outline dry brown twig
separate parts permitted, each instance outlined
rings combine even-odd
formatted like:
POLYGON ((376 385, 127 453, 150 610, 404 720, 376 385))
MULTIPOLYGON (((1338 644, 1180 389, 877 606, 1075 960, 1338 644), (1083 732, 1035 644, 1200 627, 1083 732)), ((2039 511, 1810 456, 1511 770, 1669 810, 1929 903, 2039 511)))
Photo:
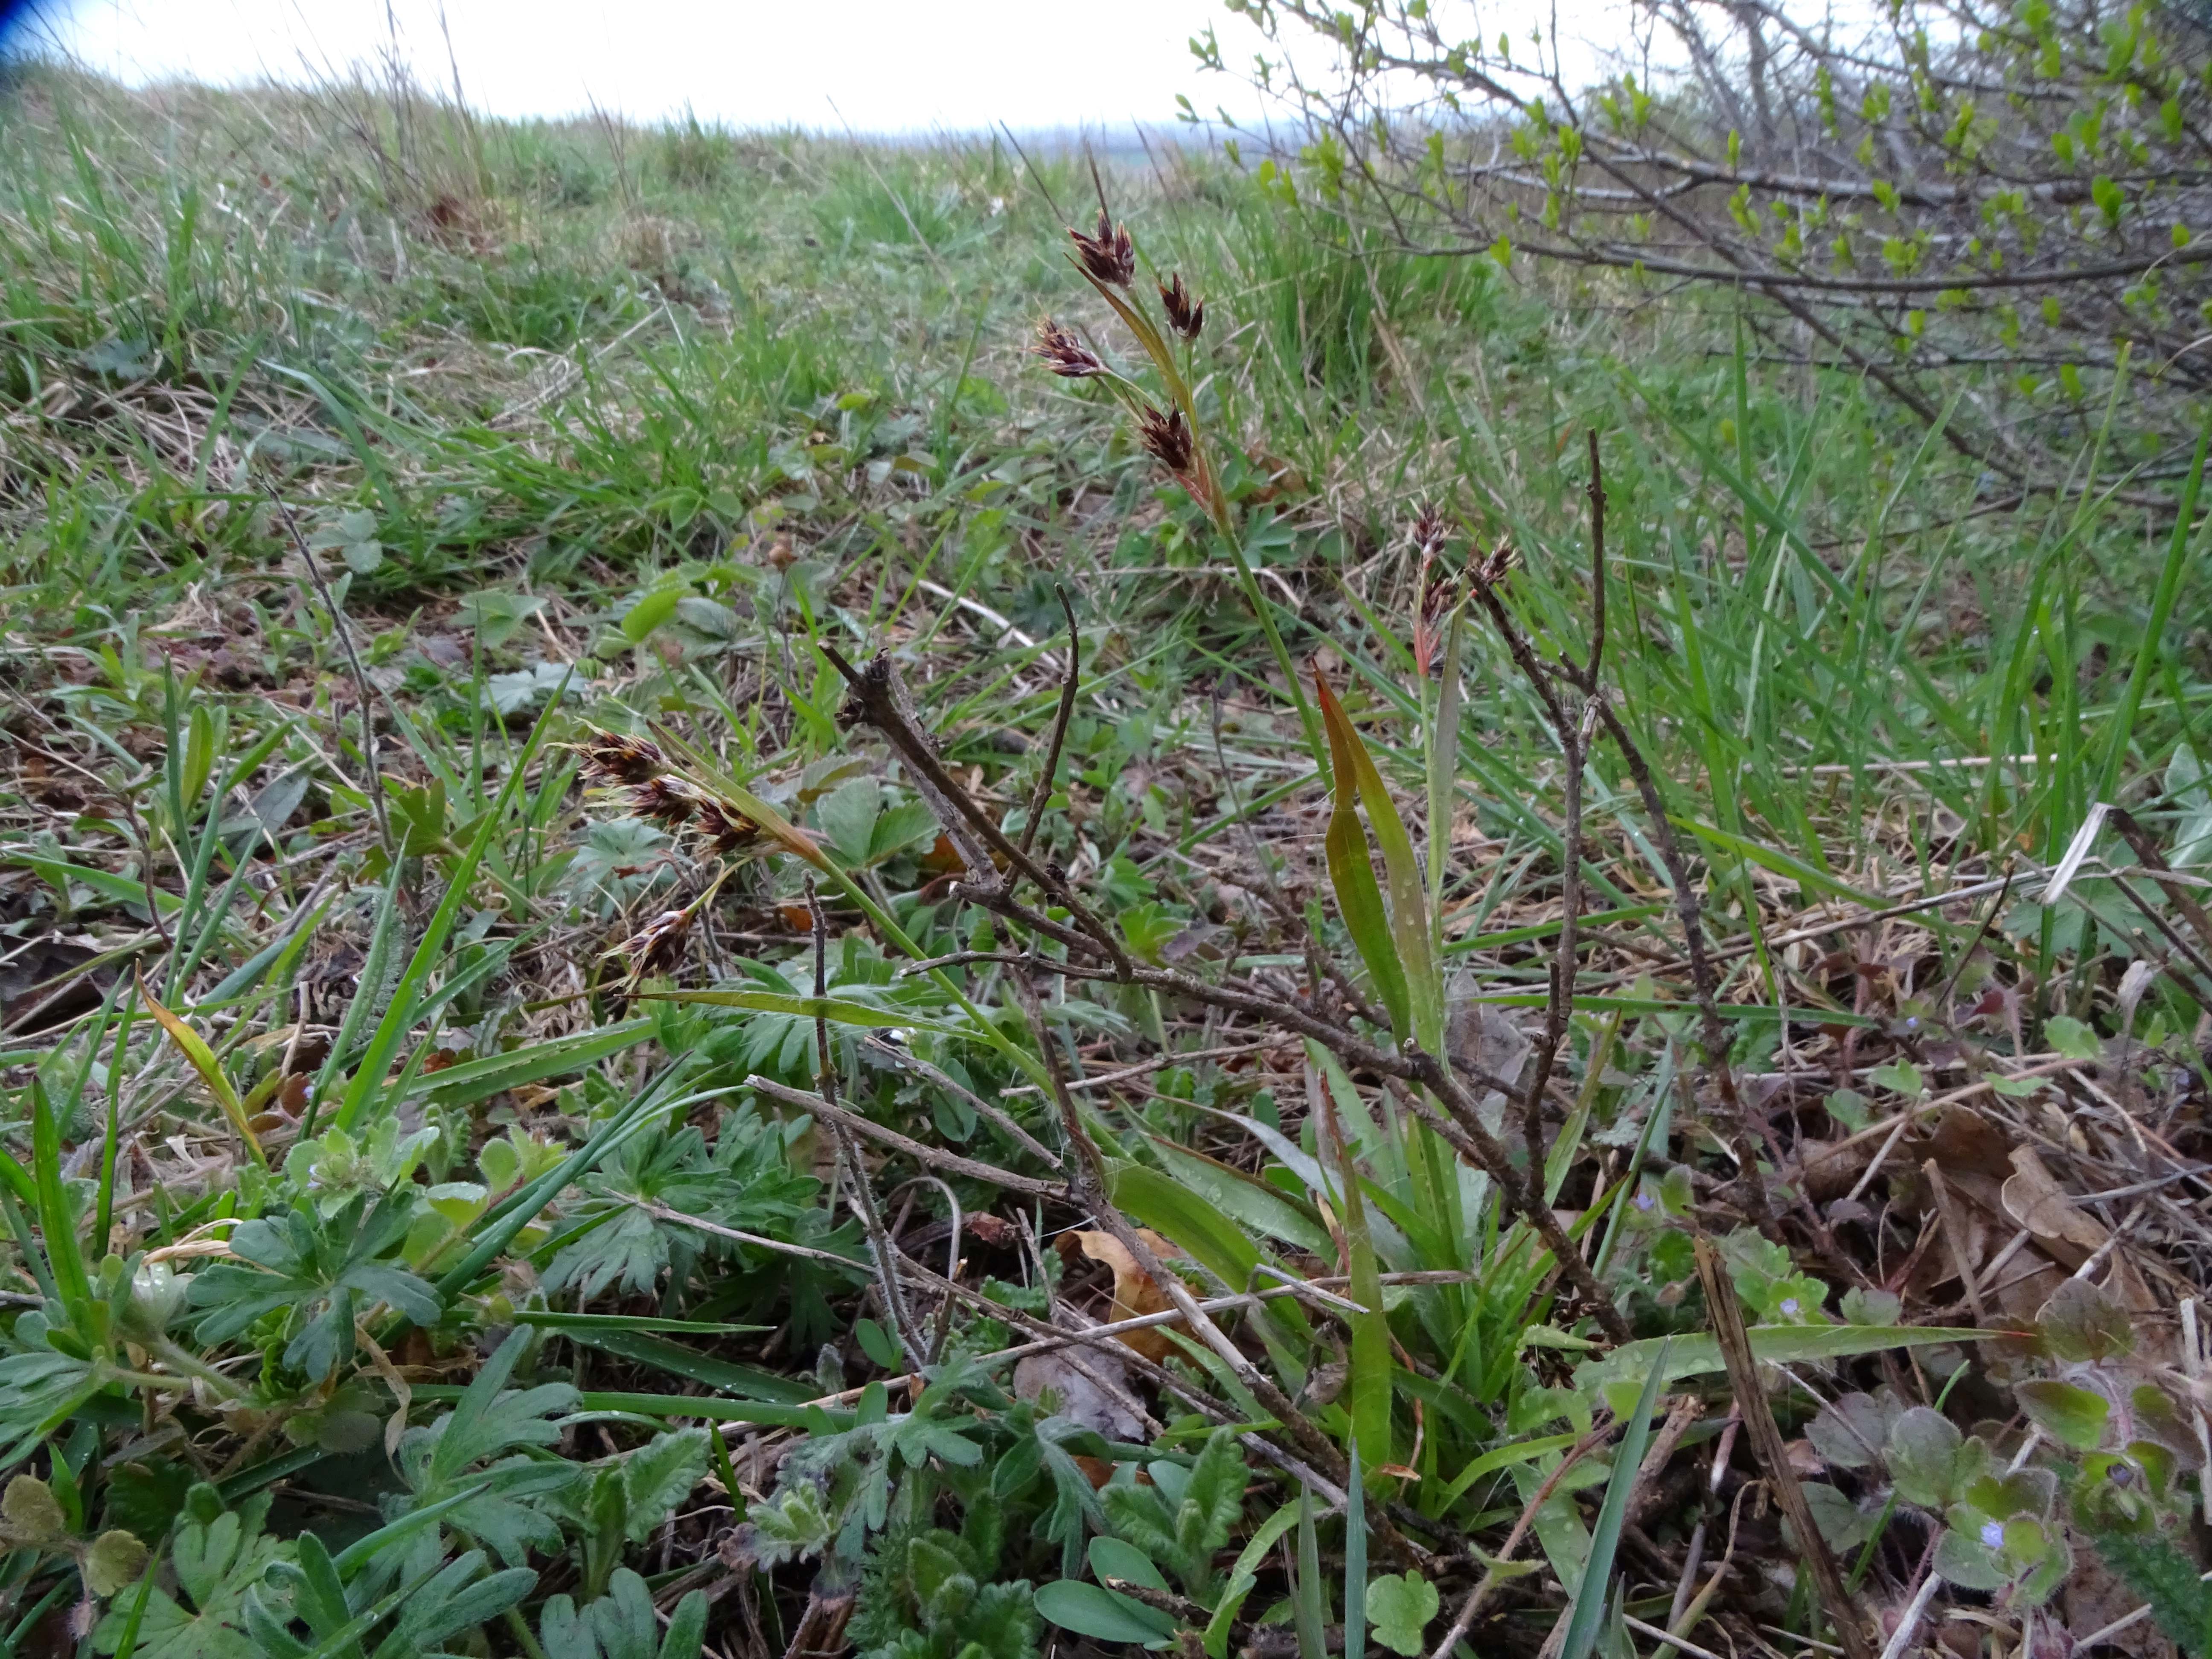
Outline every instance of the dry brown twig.
MULTIPOLYGON (((927 733, 920 728, 888 657, 880 653, 861 672, 826 645, 824 651, 854 690, 844 718, 872 726, 929 781, 921 791, 950 833, 975 843, 968 831, 988 828, 982 839, 1078 918, 1080 927, 1066 927, 1017 901, 1012 884, 983 865, 987 876, 960 884, 959 895, 990 912, 1093 958, 1096 967, 1065 961, 1036 963, 1044 971, 1130 983, 1261 1020, 1322 1042, 1351 1068, 1422 1084, 1443 1101, 1455 1127, 1449 1138, 1490 1174, 1510 1207, 1530 1224, 1552 1252, 1568 1281, 1614 1341, 1629 1340, 1628 1327, 1544 1200, 1540 1174, 1529 1182, 1482 1122, 1475 1100, 1456 1073, 1468 1068, 1480 1085, 1512 1094, 1515 1085, 1408 1044, 1396 1051, 1368 1042, 1342 1025, 1281 998, 1169 970, 1136 966, 1051 866, 1042 867, 1005 838, 967 790, 943 767, 927 733)), ((1030 997, 1025 962, 1013 963, 1009 981, 1030 997)), ((1057 1058, 1040 1028, 1036 1037, 1050 1066, 1057 1058)), ((971 856, 988 860, 979 846, 971 856)))
POLYGON ((1872 1650, 1835 1557, 1816 1522, 1772 1413, 1731 1279, 1710 1240, 1701 1234, 1693 1240, 1697 1267, 1734 1396, 1763 1473, 1790 1525, 1848 1659, 1871 1659, 1872 1650))
POLYGON ((1668 873, 1683 933, 1699 1017, 1700 1045, 1706 1068, 1720 1096, 1748 1214, 1765 1232, 1774 1224, 1747 1114, 1729 1061, 1729 1036, 1719 1013, 1719 982, 1704 934, 1703 907, 1649 763, 1606 695, 1602 679, 1606 620, 1606 506, 1598 434, 1589 432, 1592 599, 1589 656, 1580 665, 1562 651, 1556 668, 1541 661, 1532 641, 1506 606, 1499 591, 1511 562, 1502 552, 1471 569, 1472 587, 1519 672, 1535 694, 1565 757, 1566 822, 1562 840, 1563 922, 1551 969, 1546 1024, 1522 1113, 1533 1169, 1542 1169, 1537 1107, 1565 1034, 1578 967, 1576 953, 1582 846, 1581 788, 1593 720, 1602 727, 1621 756, 1644 808, 1653 843, 1668 873), (1584 699, 1579 713, 1571 713, 1558 692, 1562 681, 1584 699))

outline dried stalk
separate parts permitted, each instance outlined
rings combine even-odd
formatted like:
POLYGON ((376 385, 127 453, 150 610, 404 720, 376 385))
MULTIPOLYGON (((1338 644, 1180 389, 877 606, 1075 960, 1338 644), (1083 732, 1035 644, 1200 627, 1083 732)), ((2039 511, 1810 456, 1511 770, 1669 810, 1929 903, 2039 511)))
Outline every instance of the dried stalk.
POLYGON ((1711 1243, 1701 1235, 1693 1241, 1698 1269, 1734 1396, 1761 1468, 1794 1532, 1848 1659, 1871 1659, 1867 1637, 1833 1554, 1818 1527, 1789 1455, 1763 1386, 1734 1286, 1711 1243))
POLYGON ((1030 799, 1018 848, 1026 856, 1030 851, 1044 811, 1049 800, 1059 762, 1077 699, 1080 665, 1080 638, 1073 607, 1065 587, 1059 589, 1059 597, 1068 623, 1069 641, 1068 661, 1046 757, 1030 799))
MULTIPOLYGON (((1010 840, 967 791, 947 772, 928 738, 906 706, 908 702, 889 654, 879 653, 863 671, 855 670, 835 647, 825 644, 820 648, 847 681, 852 691, 842 718, 870 725, 883 733, 907 763, 933 810, 953 809, 948 832, 963 824, 992 852, 1066 908, 1126 978, 1129 962, 1118 938, 1089 908, 1055 867, 1037 865, 1028 851, 1010 840)), ((988 858, 963 854, 979 877, 988 878, 993 869, 988 858)))

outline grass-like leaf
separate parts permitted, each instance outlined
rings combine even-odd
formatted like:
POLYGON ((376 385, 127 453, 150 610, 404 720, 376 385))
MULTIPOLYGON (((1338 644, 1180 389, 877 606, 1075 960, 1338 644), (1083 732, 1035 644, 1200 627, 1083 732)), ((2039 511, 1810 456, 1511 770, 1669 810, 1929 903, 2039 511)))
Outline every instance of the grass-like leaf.
POLYGON ((1649 1438, 1651 1417, 1668 1364, 1668 1339, 1661 1339, 1657 1354, 1623 1432, 1599 1513, 1593 1528, 1586 1563, 1568 1618, 1559 1659, 1589 1659, 1611 1591, 1613 1560, 1627 1519, 1628 1505, 1649 1438))

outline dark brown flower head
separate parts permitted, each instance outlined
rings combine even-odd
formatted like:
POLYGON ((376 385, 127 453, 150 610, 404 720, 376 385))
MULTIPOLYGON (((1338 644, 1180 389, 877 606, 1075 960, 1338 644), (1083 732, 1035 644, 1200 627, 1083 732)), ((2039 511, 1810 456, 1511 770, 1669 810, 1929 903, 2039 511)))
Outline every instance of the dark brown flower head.
POLYGON ((633 979, 672 969, 681 961, 697 906, 662 912, 650 921, 635 935, 616 948, 615 954, 629 963, 633 979))
POLYGON ((1125 226, 1112 224, 1102 207, 1095 234, 1089 235, 1071 228, 1069 234, 1076 246, 1078 261, 1087 274, 1100 283, 1127 288, 1135 271, 1134 246, 1125 226))
POLYGON ((1509 542, 1501 541, 1488 555, 1469 565, 1468 575, 1478 586, 1494 587, 1502 583, 1518 563, 1518 555, 1509 542))
POLYGON ((1160 299, 1170 327, 1186 341, 1194 341, 1201 332, 1204 319, 1204 302, 1189 293, 1179 272, 1173 274, 1169 283, 1158 285, 1160 299))
POLYGON ((596 781, 605 784, 641 785, 665 769, 665 759, 659 749, 649 740, 630 735, 610 732, 596 732, 576 747, 586 771, 596 781))
POLYGON ((1102 361, 1071 332, 1049 318, 1038 324, 1036 343, 1030 350, 1047 363, 1054 374, 1068 378, 1084 378, 1104 374, 1105 367, 1102 361))
POLYGON ((1423 562, 1432 561, 1441 553, 1449 530, 1449 521, 1442 508, 1434 501, 1423 504, 1413 530, 1416 550, 1423 562))
POLYGON ((701 797, 688 785, 673 776, 653 776, 632 789, 628 802, 632 813, 672 829, 690 821, 701 805, 701 797))
POLYGON ((700 803, 696 826, 713 853, 724 857, 748 849, 762 838, 761 826, 750 817, 720 801, 710 799, 700 803))
POLYGON ((1144 448, 1179 477, 1189 474, 1194 459, 1194 447, 1192 434, 1178 408, 1164 413, 1149 404, 1138 416, 1138 437, 1144 448))
POLYGON ((1413 629, 1413 647, 1417 665, 1424 674, 1432 672, 1443 643, 1443 622, 1464 591, 1448 572, 1438 568, 1449 524, 1439 508, 1432 502, 1423 507, 1413 532, 1419 562, 1417 577, 1418 602, 1413 629))

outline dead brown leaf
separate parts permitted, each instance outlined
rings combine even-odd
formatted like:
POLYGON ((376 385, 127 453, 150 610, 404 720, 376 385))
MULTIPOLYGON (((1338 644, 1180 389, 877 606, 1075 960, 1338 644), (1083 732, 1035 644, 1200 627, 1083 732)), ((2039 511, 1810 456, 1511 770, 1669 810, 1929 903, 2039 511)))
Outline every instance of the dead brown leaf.
MULTIPOLYGON (((1115 1279, 1110 1319, 1116 1321, 1163 1312, 1172 1306, 1164 1290, 1148 1275, 1144 1273, 1129 1251, 1110 1233, 1102 1231, 1075 1231, 1070 1235, 1088 1259, 1109 1267, 1115 1279)), ((1158 1363, 1176 1350, 1166 1331, 1181 1327, 1178 1323, 1123 1333, 1119 1340, 1142 1357, 1158 1363)), ((1175 1244, 1148 1229, 1138 1229, 1137 1235, 1157 1257, 1164 1259, 1184 1255, 1175 1244)))
POLYGON ((2069 1269, 2076 1268, 2106 1242, 2109 1236, 2103 1225, 2076 1206, 2031 1147, 2014 1147, 2009 1156, 2014 1172, 2002 1185, 2002 1202, 2006 1213, 2030 1233, 2044 1249, 2069 1269))

